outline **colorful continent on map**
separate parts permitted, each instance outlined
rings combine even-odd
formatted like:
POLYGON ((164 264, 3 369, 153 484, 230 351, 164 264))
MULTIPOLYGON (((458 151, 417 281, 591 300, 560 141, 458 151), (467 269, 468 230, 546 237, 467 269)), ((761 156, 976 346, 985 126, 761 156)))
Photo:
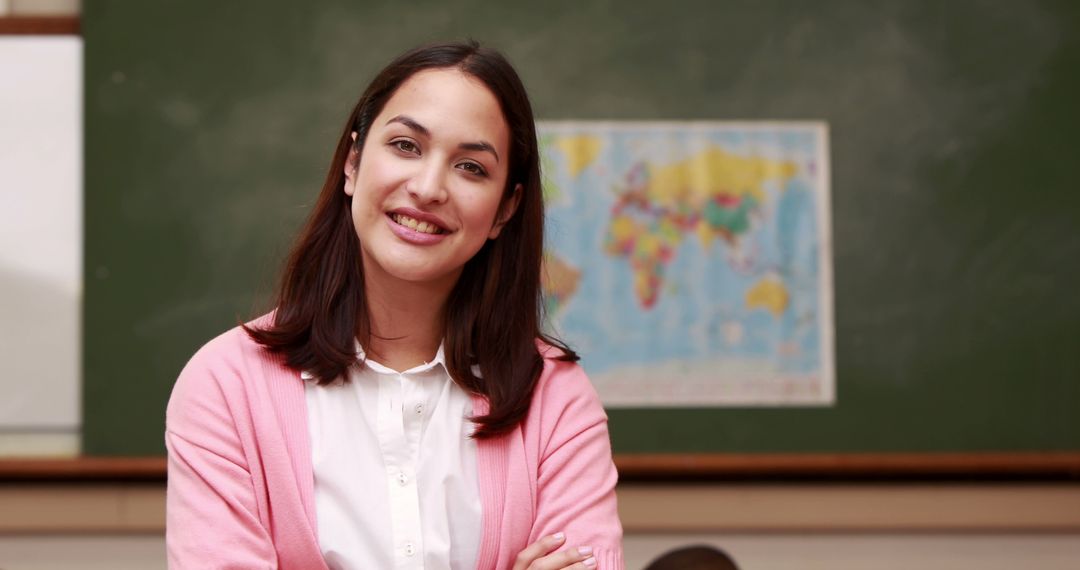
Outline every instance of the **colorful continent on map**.
POLYGON ((551 143, 564 154, 571 177, 576 177, 596 160, 602 145, 601 138, 591 135, 558 136, 551 143))
MULTIPOLYGON (((543 259, 541 287, 543 292, 545 308, 549 315, 554 315, 566 304, 576 291, 581 277, 581 271, 551 251, 545 250, 543 259)), ((547 136, 540 139, 541 147, 558 149, 565 157, 570 177, 576 177, 596 160, 600 150, 602 141, 599 137, 588 135, 577 135, 573 136, 547 136)), ((543 192, 545 201, 556 200, 562 197, 562 190, 545 174, 543 192)), ((542 169, 546 172, 556 167, 548 153, 542 152, 542 169)))
POLYGON ((634 276, 634 292, 643 308, 651 308, 658 300, 666 267, 687 234, 695 234, 707 250, 718 239, 730 246, 737 245, 739 238, 751 229, 751 218, 767 198, 764 185, 771 180, 783 183, 796 173, 796 164, 733 154, 718 147, 711 147, 682 161, 662 166, 640 163, 631 168, 626 177, 626 184, 612 208, 605 244, 607 254, 627 258, 634 276))
POLYGON ((789 292, 778 276, 772 275, 767 275, 756 282, 745 294, 746 307, 751 310, 758 309, 765 309, 778 318, 786 309, 789 302, 789 292))
POLYGON ((581 277, 581 271, 551 252, 545 252, 541 277, 541 285, 544 295, 545 309, 549 315, 554 315, 563 307, 576 291, 581 277))

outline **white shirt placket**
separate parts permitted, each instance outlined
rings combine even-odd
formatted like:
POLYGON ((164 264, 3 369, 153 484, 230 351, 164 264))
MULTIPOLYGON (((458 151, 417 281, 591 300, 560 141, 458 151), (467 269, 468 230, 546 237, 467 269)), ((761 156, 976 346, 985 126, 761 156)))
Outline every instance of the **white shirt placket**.
POLYGON ((416 463, 419 440, 420 423, 410 417, 417 415, 406 405, 408 394, 414 391, 416 382, 399 373, 379 375, 378 436, 387 475, 387 485, 391 514, 395 567, 401 569, 422 569, 424 560, 418 488, 416 484, 416 463))

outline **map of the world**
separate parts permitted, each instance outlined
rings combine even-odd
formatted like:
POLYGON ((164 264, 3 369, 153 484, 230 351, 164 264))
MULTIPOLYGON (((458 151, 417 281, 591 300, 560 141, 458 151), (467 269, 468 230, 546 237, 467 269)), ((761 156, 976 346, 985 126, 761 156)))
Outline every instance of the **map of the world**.
POLYGON ((606 406, 820 405, 835 400, 827 128, 822 123, 627 122, 548 122, 540 124, 547 222, 544 286, 549 325, 584 357, 582 362, 606 406))

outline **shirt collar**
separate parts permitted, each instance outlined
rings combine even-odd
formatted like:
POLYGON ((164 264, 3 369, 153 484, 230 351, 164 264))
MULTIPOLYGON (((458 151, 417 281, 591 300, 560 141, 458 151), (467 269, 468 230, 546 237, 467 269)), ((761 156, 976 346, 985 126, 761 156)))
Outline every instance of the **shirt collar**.
MULTIPOLYGON (((443 343, 441 341, 439 347, 435 356, 432 360, 421 364, 400 372, 402 374, 415 374, 425 372, 441 365, 445 370, 446 368, 444 349, 443 343)), ((358 360, 363 359, 367 367, 376 372, 386 374, 397 374, 398 372, 374 360, 366 358, 366 354, 358 342, 356 344, 356 352, 358 360)))
MULTIPOLYGON (((430 361, 401 372, 401 374, 412 374, 424 372, 432 369, 439 365, 448 370, 445 360, 444 343, 440 342, 437 352, 434 358, 430 361)), ((364 361, 366 366, 375 372, 385 374, 397 374, 398 372, 383 365, 374 360, 366 359, 366 354, 357 338, 354 342, 355 353, 357 357, 357 361, 364 361)), ((306 370, 300 371, 300 378, 305 381, 315 379, 314 374, 306 370)))

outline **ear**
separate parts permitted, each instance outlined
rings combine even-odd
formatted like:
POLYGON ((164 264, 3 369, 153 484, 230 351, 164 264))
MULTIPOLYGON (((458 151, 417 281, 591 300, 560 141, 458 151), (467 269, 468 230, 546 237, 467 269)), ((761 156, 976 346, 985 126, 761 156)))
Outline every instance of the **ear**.
POLYGON ((356 143, 358 134, 352 131, 351 138, 353 143, 348 153, 344 166, 344 171, 345 179, 344 190, 347 195, 353 196, 355 189, 355 178, 358 167, 359 159, 359 152, 356 143))
POLYGON ((519 182, 514 188, 511 195, 503 201, 494 224, 489 234, 489 239, 495 239, 499 234, 504 226, 513 216, 520 202, 523 190, 522 186, 519 182))

